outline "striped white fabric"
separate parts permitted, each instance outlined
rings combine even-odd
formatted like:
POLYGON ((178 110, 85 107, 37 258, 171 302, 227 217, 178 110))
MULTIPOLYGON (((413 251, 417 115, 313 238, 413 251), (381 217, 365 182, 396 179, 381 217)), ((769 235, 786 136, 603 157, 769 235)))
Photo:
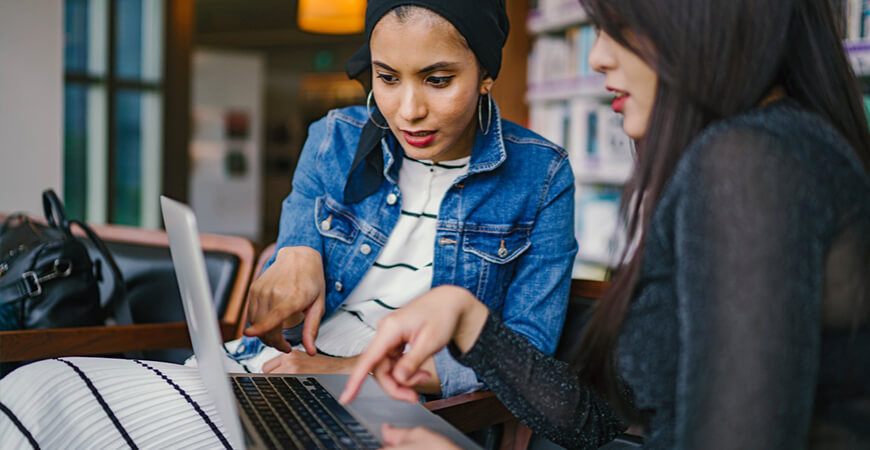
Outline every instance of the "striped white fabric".
POLYGON ((438 163, 420 161, 405 157, 399 173, 398 185, 401 193, 399 201, 402 213, 386 244, 374 263, 342 306, 321 325, 316 343, 319 350, 329 355, 347 357, 360 354, 372 339, 378 321, 393 310, 399 308, 430 289, 432 281, 434 253, 437 219, 442 199, 458 177, 467 173, 470 157, 438 163))
POLYGON ((20 368, 0 380, 0 448, 88 449, 135 448, 168 449, 172 448, 199 449, 225 448, 224 428, 201 382, 196 369, 161 362, 72 357, 34 363, 20 368))

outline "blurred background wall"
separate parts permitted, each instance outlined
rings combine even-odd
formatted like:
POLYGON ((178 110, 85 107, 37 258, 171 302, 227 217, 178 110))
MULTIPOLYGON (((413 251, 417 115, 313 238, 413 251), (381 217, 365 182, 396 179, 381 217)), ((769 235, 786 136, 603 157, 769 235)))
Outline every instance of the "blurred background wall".
POLYGON ((0 5, 0 210, 8 212, 22 210, 34 213, 41 211, 40 193, 48 186, 62 191, 62 117, 62 61, 63 39, 62 17, 63 0, 17 1, 1 0, 0 5))

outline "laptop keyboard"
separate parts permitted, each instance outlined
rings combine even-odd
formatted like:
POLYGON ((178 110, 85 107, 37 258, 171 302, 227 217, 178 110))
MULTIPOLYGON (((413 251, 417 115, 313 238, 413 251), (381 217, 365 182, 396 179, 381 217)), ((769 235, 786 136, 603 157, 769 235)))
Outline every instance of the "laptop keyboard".
POLYGON ((280 377, 232 377, 233 391, 245 413, 251 420, 260 435, 273 448, 330 449, 355 449, 359 448, 376 449, 380 446, 373 436, 314 378, 280 377))

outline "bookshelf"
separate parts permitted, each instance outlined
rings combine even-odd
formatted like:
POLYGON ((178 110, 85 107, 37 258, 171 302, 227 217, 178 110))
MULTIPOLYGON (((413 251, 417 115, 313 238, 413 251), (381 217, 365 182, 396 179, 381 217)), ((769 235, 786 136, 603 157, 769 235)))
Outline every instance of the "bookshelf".
POLYGON ((596 74, 589 75, 577 76, 569 78, 540 81, 529 85, 526 97, 528 102, 533 103, 533 102, 556 101, 578 97, 579 98, 599 98, 603 100, 608 96, 604 86, 604 75, 596 74))
POLYGON ((618 210, 622 187, 632 173, 633 161, 630 141, 622 131, 621 117, 614 113, 607 103, 610 97, 605 88, 604 76, 591 70, 588 64, 588 55, 596 36, 585 12, 577 0, 533 0, 526 24, 532 43, 528 66, 526 100, 529 105, 529 127, 566 149, 575 175, 575 232, 579 249, 573 272, 573 278, 603 279, 609 266, 613 265, 616 244, 613 240, 618 220, 618 210))
POLYGON ((551 32, 557 32, 588 21, 586 13, 578 1, 562 2, 545 2, 539 2, 538 6, 532 5, 533 9, 529 13, 527 21, 527 30, 532 35, 551 32))
MULTIPOLYGON (((529 106, 529 128, 567 149, 576 180, 575 209, 575 232, 579 247, 573 273, 574 278, 601 279, 615 262, 620 244, 615 240, 619 214, 618 209, 622 188, 633 170, 632 144, 622 130, 621 117, 611 111, 607 103, 611 97, 605 88, 604 76, 589 69, 587 60, 595 35, 586 13, 576 0, 531 0, 525 27, 532 43, 528 61, 527 85, 525 98, 529 106)), ((843 33, 846 50, 855 71, 865 85, 870 78, 870 0, 840 0, 844 9, 843 33)))
POLYGON ((858 40, 850 40, 845 43, 849 57, 856 74, 860 77, 865 77, 870 76, 870 39, 860 39, 858 40))

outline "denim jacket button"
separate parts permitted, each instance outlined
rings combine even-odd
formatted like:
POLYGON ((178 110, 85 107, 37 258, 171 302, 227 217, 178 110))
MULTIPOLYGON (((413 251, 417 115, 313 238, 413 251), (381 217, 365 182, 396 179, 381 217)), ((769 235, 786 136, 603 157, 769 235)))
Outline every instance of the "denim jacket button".
POLYGON ((363 255, 367 255, 371 253, 371 247, 367 244, 362 244, 360 247, 360 251, 363 255))
POLYGON ((398 198, 395 193, 391 193, 387 196, 386 201, 388 205, 393 205, 397 202, 398 198))
POLYGON ((323 220, 321 223, 321 227, 323 231, 329 231, 331 228, 331 222, 328 220, 323 220))
POLYGON ((336 281, 334 285, 334 290, 339 293, 343 291, 343 285, 341 282, 337 281, 336 281))
POLYGON ((508 252, 508 251, 505 247, 501 247, 497 252, 498 256, 503 258, 503 257, 507 256, 508 252))

